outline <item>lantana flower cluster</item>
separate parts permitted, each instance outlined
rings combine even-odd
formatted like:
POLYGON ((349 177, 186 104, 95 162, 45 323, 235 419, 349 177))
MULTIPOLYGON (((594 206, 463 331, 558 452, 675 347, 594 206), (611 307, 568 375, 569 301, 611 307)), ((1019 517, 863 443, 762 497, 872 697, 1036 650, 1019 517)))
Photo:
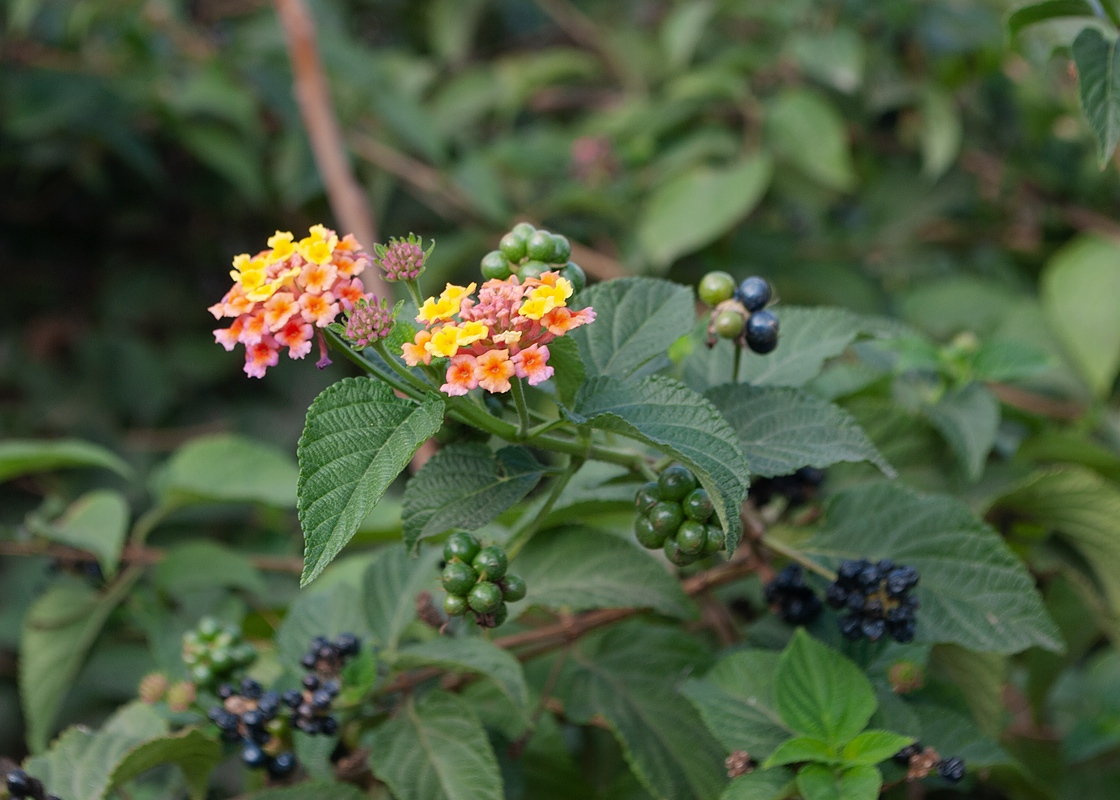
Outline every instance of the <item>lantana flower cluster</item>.
POLYGON ((309 235, 297 241, 291 232, 278 231, 267 241, 269 248, 251 256, 244 253, 233 258, 233 286, 220 302, 208 308, 216 319, 233 318, 232 326, 214 331, 215 340, 229 352, 239 343, 246 347, 245 371, 250 377, 262 378, 268 367, 277 365, 281 348, 287 347, 290 358, 301 359, 310 352, 314 335, 318 328, 321 353, 320 365, 328 363, 321 329, 334 322, 342 310, 351 310, 371 297, 358 277, 372 262, 372 258, 350 233, 340 240, 335 232, 320 225, 310 227, 309 235))
POLYGON ((476 300, 471 296, 477 286, 474 282, 465 287, 448 284, 438 298, 428 298, 421 306, 417 320, 427 326, 415 335, 414 342, 403 344, 402 357, 409 366, 432 363, 433 358, 449 358, 445 382, 440 388, 446 395, 461 396, 477 386, 496 394, 511 390, 510 378, 516 376, 536 385, 552 377, 554 370, 548 363, 550 355, 547 343, 596 318, 593 308, 574 311, 565 304, 574 291, 571 283, 556 272, 545 272, 538 278, 530 278, 522 282, 516 275, 504 280, 493 279, 483 283, 476 300))

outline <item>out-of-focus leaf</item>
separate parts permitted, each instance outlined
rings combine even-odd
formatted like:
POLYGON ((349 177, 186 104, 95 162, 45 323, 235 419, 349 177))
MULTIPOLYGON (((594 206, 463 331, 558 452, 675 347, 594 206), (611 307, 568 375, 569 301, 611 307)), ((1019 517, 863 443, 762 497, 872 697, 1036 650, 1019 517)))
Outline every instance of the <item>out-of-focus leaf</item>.
POLYGON ((217 502, 253 502, 285 508, 294 508, 299 474, 294 458, 279 448, 237 434, 215 434, 194 439, 178 449, 159 472, 154 487, 167 501, 175 504, 217 502))
POLYGON ((43 528, 41 532, 51 539, 94 553, 106 577, 114 577, 120 561, 121 550, 127 536, 130 513, 127 501, 119 492, 105 489, 89 492, 72 503, 60 519, 43 528))
POLYGON ((923 97, 921 107, 922 121, 921 140, 922 166, 923 174, 932 181, 942 176, 954 162, 959 154, 963 135, 961 118, 952 95, 946 92, 931 88, 926 91, 923 97))
POLYGON ((259 596, 265 595, 266 587, 260 573, 244 555, 211 541, 197 541, 182 544, 168 550, 164 558, 156 568, 154 577, 157 585, 170 594, 178 596, 195 591, 220 587, 240 589, 259 596))
POLYGON ((52 470, 85 467, 107 468, 126 478, 132 477, 132 468, 112 452, 95 444, 76 439, 43 440, 9 439, 0 443, 0 483, 27 474, 52 470))
POLYGON ((1102 169, 1108 161, 1120 140, 1120 60, 1116 39, 1106 39, 1100 30, 1094 27, 1087 27, 1078 34, 1072 45, 1072 55, 1078 71, 1079 92, 1081 104, 1096 137, 1098 145, 1098 162, 1102 169))
POLYGON ((995 442, 1001 417, 999 403, 991 391, 979 384, 973 383, 962 388, 948 392, 935 404, 924 408, 924 414, 944 437, 956 455, 966 476, 976 482, 982 475, 987 458, 995 442))
POLYGON ((810 89, 799 88, 782 90, 767 108, 766 124, 767 142, 770 148, 814 180, 829 188, 848 192, 856 186, 857 178, 852 160, 844 121, 838 111, 824 96, 810 89))
POLYGON ((1053 19, 1065 17, 1093 17, 1097 14, 1091 3, 1086 0, 1043 0, 1043 2, 1031 3, 1018 8, 1008 16, 1007 25, 1009 33, 1013 38, 1026 27, 1053 19))
POLYGON ((864 42, 855 30, 845 27, 838 27, 830 31, 799 35, 791 39, 791 49, 802 70, 813 78, 838 90, 850 94, 860 87, 863 81, 866 58, 864 42))

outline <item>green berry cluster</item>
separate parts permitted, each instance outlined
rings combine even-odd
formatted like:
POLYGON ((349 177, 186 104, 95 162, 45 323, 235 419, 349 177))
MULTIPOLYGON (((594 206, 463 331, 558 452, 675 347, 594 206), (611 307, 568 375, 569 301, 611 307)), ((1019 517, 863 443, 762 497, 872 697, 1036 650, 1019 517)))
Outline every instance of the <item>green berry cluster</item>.
POLYGON ((715 507, 707 492, 698 486, 697 480, 688 469, 680 465, 673 465, 663 470, 657 481, 644 484, 636 494, 635 501, 639 514, 635 523, 635 532, 638 542, 648 549, 663 548, 666 556, 672 563, 683 566, 724 548, 724 535, 718 525, 711 523, 715 507))
POLYGON ((535 228, 527 223, 520 223, 501 238, 498 250, 491 251, 481 260, 481 272, 485 279, 505 280, 515 273, 522 282, 531 278, 539 278, 544 272, 555 271, 570 282, 574 291, 581 291, 586 285, 586 277, 582 269, 570 260, 571 245, 568 239, 562 235, 535 228))
POLYGON ((255 648, 242 640, 241 630, 233 626, 222 626, 213 617, 203 617, 195 629, 184 634, 182 641, 182 659, 189 669, 191 678, 198 686, 208 686, 229 676, 237 670, 247 667, 255 661, 257 654, 255 648))
POLYGON ((459 532, 449 537, 444 548, 445 566, 442 573, 442 584, 447 593, 443 603, 444 611, 450 616, 461 616, 470 612, 481 627, 496 627, 504 623, 508 615, 506 603, 524 599, 527 590, 525 582, 519 576, 507 574, 508 560, 503 549, 495 545, 484 547, 472 534, 459 532))
POLYGON ((760 354, 765 354, 774 350, 778 345, 779 325, 777 316, 766 307, 772 300, 772 289, 764 278, 756 276, 748 277, 737 286, 733 277, 726 272, 714 271, 705 275, 699 284, 698 293, 705 303, 713 307, 708 328, 708 345, 713 346, 717 337, 735 340, 740 345, 760 354))

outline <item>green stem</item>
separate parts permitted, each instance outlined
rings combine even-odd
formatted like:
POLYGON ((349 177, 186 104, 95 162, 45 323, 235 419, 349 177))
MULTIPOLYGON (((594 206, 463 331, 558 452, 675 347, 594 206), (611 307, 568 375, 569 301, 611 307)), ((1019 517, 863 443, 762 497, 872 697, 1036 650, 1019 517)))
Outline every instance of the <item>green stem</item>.
POLYGON ((423 394, 430 392, 432 387, 426 384, 406 369, 399 361, 396 357, 389 353, 385 346, 383 341, 378 341, 373 344, 373 348, 398 375, 423 394))
POLYGON ((526 401, 523 384, 521 378, 514 378, 511 382, 511 390, 515 403, 518 414, 519 422, 519 437, 524 440, 527 437, 530 424, 529 410, 526 401))
POLYGON ((344 341, 331 331, 326 330, 325 334, 329 343, 345 357, 365 371, 383 380, 391 386, 413 399, 420 399, 413 388, 408 384, 397 379, 395 375, 386 373, 379 369, 376 365, 354 350, 344 341))
POLYGON ((732 383, 738 383, 739 381, 740 368, 742 356, 742 347, 735 343, 734 348, 732 383))
POLYGON ((516 531, 504 548, 509 559, 513 559, 535 533, 548 515, 571 478, 584 462, 584 458, 577 456, 572 456, 567 467, 562 474, 557 477, 552 486, 549 495, 544 504, 528 523, 516 531))
POLYGON ((406 287, 418 311, 422 305, 422 297, 419 288, 417 279, 409 279, 404 281, 406 287))
POLYGON ((809 570, 815 572, 830 581, 835 581, 837 577, 836 573, 810 559, 799 551, 765 533, 761 538, 761 542, 770 549, 794 561, 809 570))

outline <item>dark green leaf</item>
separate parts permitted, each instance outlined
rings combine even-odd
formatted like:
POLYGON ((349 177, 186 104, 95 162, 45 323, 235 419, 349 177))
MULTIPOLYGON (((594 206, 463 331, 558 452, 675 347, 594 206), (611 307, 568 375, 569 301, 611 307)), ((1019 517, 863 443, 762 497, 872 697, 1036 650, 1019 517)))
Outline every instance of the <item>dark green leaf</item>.
POLYGON ((130 513, 127 501, 121 493, 111 490, 103 489, 86 493, 72 503, 62 517, 43 529, 42 533, 52 539, 94 553, 106 577, 114 577, 120 561, 121 550, 127 537, 130 513))
POLYGON ((684 685, 682 691, 699 711, 708 728, 729 751, 743 750, 762 761, 782 742, 790 737, 791 731, 782 723, 773 692, 780 656, 776 651, 745 650, 724 657, 700 679, 690 679, 684 685))
POLYGON ((333 590, 314 594, 300 594, 290 606, 276 634, 275 641, 280 662, 298 674, 302 669, 300 661, 315 636, 325 636, 332 639, 341 633, 352 633, 360 637, 368 632, 357 593, 351 586, 337 585, 333 590))
POLYGON ((154 482, 156 490, 169 501, 175 503, 208 502, 256 502, 284 508, 294 507, 299 470, 290 455, 279 448, 235 434, 216 434, 195 439, 178 449, 161 470, 154 482))
POLYGON ((689 618, 695 614, 694 607, 678 583, 649 552, 611 535, 582 528, 565 528, 538 533, 517 557, 511 569, 527 581, 528 593, 523 603, 573 611, 622 607, 651 608, 671 616, 689 618))
POLYGON ((371 751, 370 762, 374 775, 387 784, 395 796, 401 800, 501 800, 504 796, 498 765, 482 726, 470 708, 454 696, 441 691, 427 693, 419 703, 413 694, 403 701, 395 716, 375 730, 369 742, 371 751))
POLYGON ((165 557, 155 569, 155 582, 167 593, 178 596, 195 591, 218 587, 240 589, 259 596, 266 592, 266 586, 260 573, 244 555, 211 541, 194 541, 168 549, 165 557))
POLYGON ((824 96, 810 89, 792 88, 783 91, 770 103, 766 117, 767 142, 774 151, 814 180, 831 189, 846 191, 853 189, 857 180, 852 160, 844 121, 834 105, 824 96))
POLYGON ((855 737, 844 747, 842 755, 845 762, 849 764, 855 764, 874 765, 890 757, 914 741, 913 737, 905 736, 887 731, 879 730, 867 730, 855 737))
POLYGON ((610 378, 598 378, 587 381, 578 395, 575 410, 569 414, 573 421, 642 441, 679 460, 689 467, 715 502, 717 514, 726 534, 728 553, 733 552, 738 543, 741 528, 740 511, 748 483, 749 470, 735 432, 711 403, 675 380, 653 375, 637 383, 625 384, 610 378))
POLYGON ((925 415, 946 440, 955 454, 966 476, 975 483, 981 477, 988 455, 994 445, 1000 422, 1000 405, 993 393, 979 383, 972 383, 960 389, 948 391, 936 404, 923 408, 925 415))
POLYGON ((312 780, 281 788, 272 788, 251 793, 243 796, 244 800, 323 800, 328 797, 332 800, 362 800, 368 796, 353 784, 321 780, 312 780))
POLYGON ((131 750, 114 765, 108 786, 119 786, 140 775, 147 770, 162 764, 175 764, 180 768, 188 784, 192 800, 202 800, 206 795, 210 772, 222 759, 222 749, 218 742, 208 738, 196 729, 188 729, 147 741, 131 750))
POLYGON ((820 739, 836 748, 843 746, 863 730, 877 706, 871 684, 856 665, 837 652, 810 637, 803 629, 798 629, 790 644, 782 654, 775 684, 775 697, 782 720, 788 727, 803 735, 820 739))
POLYGON ((785 769, 777 768, 768 770, 756 770, 733 780, 721 796, 721 800, 776 800, 790 796, 795 775, 785 769))
POLYGON ((545 470, 525 447, 510 446, 493 453, 488 446, 480 443, 462 443, 445 447, 429 460, 409 482, 405 490, 403 514, 403 531, 406 544, 414 549, 420 539, 441 534, 453 529, 475 530, 492 521, 531 491, 545 470))
POLYGON ((822 740, 812 737, 801 736, 789 739, 781 744, 764 762, 763 767, 767 768, 802 762, 817 762, 830 763, 836 760, 837 752, 822 740))
POLYGON ((390 650, 395 649, 405 628, 416 616, 416 595, 424 589, 436 590, 439 574, 435 566, 440 556, 438 549, 422 550, 418 558, 410 558, 404 545, 395 544, 383 548, 379 557, 366 571, 363 581, 362 605, 369 628, 378 644, 390 650))
POLYGON ((397 398, 385 383, 365 378, 347 378, 329 387, 316 398, 308 412, 306 425, 298 447, 300 467, 299 488, 299 516, 306 540, 305 563, 301 586, 312 581, 351 539, 359 525, 423 443, 442 426, 444 402, 435 396, 420 404, 397 398))
POLYGON ((843 461, 871 461, 892 478, 894 473, 864 432, 846 411, 821 399, 793 389, 773 387, 755 387, 743 384, 728 384, 710 389, 705 395, 722 413, 738 435, 744 449, 751 474, 766 476, 786 475, 803 466, 824 467, 843 461))
POLYGON ((548 348, 550 353, 549 364, 554 370, 553 382, 560 402, 567 406, 571 405, 578 390, 586 378, 586 370, 579 353, 579 347, 573 336, 565 336, 556 339, 549 343, 548 348))
POLYGON ((0 443, 0 483, 22 475, 39 472, 82 467, 96 467, 109 469, 126 478, 132 477, 132 468, 112 452, 95 444, 76 439, 38 440, 22 439, 9 439, 0 443))
POLYGON ((623 380, 645 374, 651 367, 660 368, 666 353, 674 341, 691 330, 695 319, 694 303, 691 290, 678 284, 656 279, 635 277, 614 280, 594 285, 577 296, 574 306, 595 308, 595 322, 576 329, 569 335, 578 345, 580 358, 588 377, 609 376, 623 380))
POLYGON ((1072 44, 1072 55, 1078 71, 1079 94, 1082 108, 1096 137, 1098 145, 1098 162, 1102 170, 1120 141, 1120 71, 1117 67, 1120 62, 1116 39, 1106 39, 1100 30, 1094 27, 1085 27, 1078 35, 1072 44))
POLYGON ((1032 577, 999 536, 971 513, 967 507, 948 496, 924 496, 900 486, 880 484, 860 486, 838 493, 828 507, 824 533, 811 540, 808 550, 838 558, 887 558, 915 567, 920 573, 917 640, 927 642, 952 642, 977 651, 1015 653, 1033 645, 1059 651, 1063 648, 1057 630, 1045 612, 1032 577))
POLYGON ((1089 0, 1043 0, 1043 2, 1034 3, 1020 7, 1010 14, 1007 21, 1008 32, 1013 38, 1026 27, 1053 19, 1065 17, 1095 17, 1095 12, 1089 0))
POLYGON ((524 713, 528 704, 528 691, 520 662, 510 653, 479 637, 463 637, 455 638, 441 637, 430 641, 408 646, 399 651, 394 666, 402 668, 421 666, 436 666, 453 671, 480 674, 490 678, 513 703, 524 713))

